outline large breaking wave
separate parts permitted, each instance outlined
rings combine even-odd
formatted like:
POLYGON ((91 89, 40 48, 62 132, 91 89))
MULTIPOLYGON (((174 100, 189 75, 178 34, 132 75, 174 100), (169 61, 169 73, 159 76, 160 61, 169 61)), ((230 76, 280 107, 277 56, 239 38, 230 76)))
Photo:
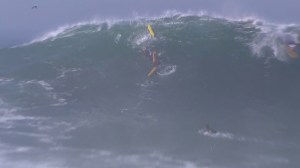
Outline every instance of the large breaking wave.
MULTIPOLYGON (((191 16, 176 15, 151 20, 141 19, 126 21, 102 22, 93 21, 64 26, 37 39, 23 46, 1 50, 1 84, 14 90, 14 95, 10 92, 4 97, 8 98, 26 94, 26 100, 20 98, 19 102, 9 100, 7 101, 28 106, 33 103, 42 105, 66 104, 80 99, 89 101, 91 97, 94 101, 101 97, 110 102, 113 97, 120 94, 124 95, 119 102, 129 101, 128 96, 140 91, 141 85, 147 82, 164 84, 158 81, 175 83, 185 85, 192 85, 194 89, 200 89, 204 87, 222 89, 219 84, 226 85, 227 89, 240 89, 245 92, 251 89, 256 90, 264 86, 266 82, 270 81, 268 88, 283 80, 286 76, 277 76, 284 71, 291 71, 290 75, 295 74, 295 61, 290 59, 286 53, 284 42, 289 38, 297 43, 299 28, 295 25, 281 25, 271 24, 254 19, 235 20, 222 18, 216 18, 204 15, 200 16, 191 16), (147 59, 143 58, 142 47, 158 50, 161 69, 157 75, 150 79, 145 76, 151 67, 147 59), (151 23, 157 35, 155 39, 151 39, 146 28, 147 23, 151 23), (33 91, 37 94, 33 97, 30 93, 23 93, 29 90, 33 91), (262 85, 255 86, 249 81, 256 81, 262 85), (162 79, 172 74, 169 79, 162 79), (28 100, 28 96, 33 98, 28 100)), ((164 89, 158 92, 165 93, 164 89)))
MULTIPOLYGON (((102 150, 113 150, 117 147, 127 149, 132 147, 137 148, 166 146, 176 136, 179 142, 185 142, 182 136, 199 135, 197 130, 207 122, 213 123, 229 132, 211 137, 230 140, 234 139, 240 143, 259 143, 256 131, 243 132, 240 126, 232 128, 231 123, 235 125, 243 125, 254 129, 263 125, 263 120, 267 119, 272 128, 281 129, 286 120, 277 125, 279 116, 290 115, 299 108, 299 61, 288 56, 285 46, 286 41, 298 42, 299 26, 274 24, 253 18, 243 19, 230 19, 205 15, 189 15, 175 14, 173 15, 150 19, 142 18, 131 20, 107 21, 103 22, 97 21, 85 22, 61 27, 54 31, 23 45, 0 50, 0 112, 3 117, 0 121, 1 130, 6 137, 27 135, 33 138, 35 143, 44 144, 49 147, 69 147, 80 146, 91 147, 89 143, 82 145, 78 134, 96 141, 94 146, 102 150), (142 50, 145 46, 158 52, 159 68, 158 72, 150 78, 146 75, 152 67, 150 59, 145 58, 142 50), (84 130, 89 128, 100 133, 104 139, 96 138, 84 130), (150 38, 147 29, 147 24, 151 24, 156 34, 156 38, 150 38), (276 117, 276 122, 268 117, 270 113, 276 117), (153 139, 155 146, 147 139, 153 139), (120 144, 129 144, 124 146, 120 147, 120 144), (131 138, 137 134, 138 138, 131 138), (227 126, 221 125, 228 122, 227 126), (176 129, 176 133, 170 130, 176 129)), ((9 138, 4 138, 3 143, 11 144, 9 138)), ((20 146, 32 146, 31 142, 20 146)), ((275 144, 281 144, 278 139, 275 144)), ((297 142, 297 138, 290 143, 297 142)), ((290 162, 285 160, 284 164, 290 162)))

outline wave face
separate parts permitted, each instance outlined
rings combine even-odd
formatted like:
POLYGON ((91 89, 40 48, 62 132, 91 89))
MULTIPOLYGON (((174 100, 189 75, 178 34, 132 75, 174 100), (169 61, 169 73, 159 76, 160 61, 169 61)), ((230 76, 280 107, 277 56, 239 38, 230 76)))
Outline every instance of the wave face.
MULTIPOLYGON (((55 160, 42 164, 49 167, 77 166, 82 167, 91 166, 117 167, 126 164, 130 167, 141 167, 155 162, 161 167, 248 167, 252 165, 259 167, 297 167, 296 157, 299 153, 299 124, 296 120, 300 107, 298 102, 300 98, 299 61, 288 56, 284 45, 288 40, 298 42, 299 26, 271 24, 255 19, 234 20, 219 17, 175 15, 153 19, 139 19, 130 21, 104 22, 88 22, 64 26, 24 45, 0 50, 0 112, 3 117, 0 121, 2 133, 1 147, 5 152, 0 154, 6 158, 12 154, 25 155, 38 152, 51 156, 55 160), (142 50, 144 46, 157 51, 159 64, 157 73, 150 77, 146 76, 152 67, 151 60, 145 57, 142 50), (227 132, 230 138, 218 136, 209 137, 198 134, 199 129, 207 123, 213 125, 216 129, 227 132), (147 23, 151 24, 156 34, 156 38, 150 38, 147 29, 147 23), (83 162, 72 165, 77 159, 83 162), (238 145, 239 149, 232 151, 238 145)), ((23 164, 23 160, 13 163, 6 159, 2 159, 3 166, 16 167, 23 164)), ((30 158, 27 165, 43 162, 43 158, 30 158)))

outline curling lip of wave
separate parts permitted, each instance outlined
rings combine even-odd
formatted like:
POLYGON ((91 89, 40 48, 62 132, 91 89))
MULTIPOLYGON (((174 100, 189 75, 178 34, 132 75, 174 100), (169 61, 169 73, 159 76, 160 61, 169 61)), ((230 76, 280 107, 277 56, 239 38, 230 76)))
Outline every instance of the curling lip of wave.
POLYGON ((88 21, 79 22, 74 24, 69 24, 58 27, 56 30, 52 31, 46 33, 41 36, 34 39, 29 42, 19 45, 13 47, 13 48, 23 46, 25 46, 51 39, 54 40, 58 38, 58 36, 67 37, 71 36, 74 34, 70 34, 73 30, 82 27, 82 26, 93 25, 99 26, 99 29, 96 30, 100 31, 101 29, 101 25, 103 24, 107 24, 109 28, 113 26, 113 25, 121 22, 132 21, 139 21, 144 22, 166 18, 173 17, 179 18, 191 16, 196 16, 201 17, 206 16, 207 18, 205 19, 224 19, 230 21, 253 21, 255 24, 265 22, 257 17, 252 16, 238 17, 232 17, 215 14, 209 14, 205 11, 200 11, 196 12, 192 11, 184 12, 179 12, 175 10, 171 10, 164 12, 162 15, 158 16, 135 16, 134 18, 126 19, 106 19, 102 20, 100 19, 95 19, 88 21))

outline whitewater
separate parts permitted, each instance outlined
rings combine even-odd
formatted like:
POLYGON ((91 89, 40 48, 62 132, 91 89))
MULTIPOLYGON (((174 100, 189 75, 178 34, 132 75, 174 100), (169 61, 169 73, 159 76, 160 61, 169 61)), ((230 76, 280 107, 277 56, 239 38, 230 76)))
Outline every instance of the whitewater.
POLYGON ((300 25, 294 24, 280 24, 272 23, 253 17, 238 19, 204 14, 180 14, 176 13, 153 18, 141 17, 125 20, 87 21, 62 26, 26 43, 0 50, 0 168, 34 167, 39 168, 125 168, 222 168, 259 167, 266 168, 299 167, 300 143, 299 120, 300 100, 299 60, 288 56, 285 43, 289 41, 299 42, 300 25), (158 53, 159 69, 152 77, 146 77, 153 65, 143 52, 145 47, 158 53), (200 131, 207 123, 218 132, 210 133, 200 131), (151 24, 156 34, 155 38, 151 38, 147 29, 147 24, 151 24))

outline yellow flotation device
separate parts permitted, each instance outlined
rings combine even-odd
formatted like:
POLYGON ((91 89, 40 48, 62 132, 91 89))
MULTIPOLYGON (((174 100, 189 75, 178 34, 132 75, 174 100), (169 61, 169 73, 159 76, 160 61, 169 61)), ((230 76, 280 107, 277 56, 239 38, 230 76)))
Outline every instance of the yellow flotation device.
POLYGON ((150 72, 149 72, 147 76, 150 77, 156 72, 157 68, 158 67, 153 67, 150 72))
POLYGON ((151 37, 154 37, 155 35, 155 34, 150 24, 149 23, 147 27, 148 27, 149 34, 150 32, 151 37))

